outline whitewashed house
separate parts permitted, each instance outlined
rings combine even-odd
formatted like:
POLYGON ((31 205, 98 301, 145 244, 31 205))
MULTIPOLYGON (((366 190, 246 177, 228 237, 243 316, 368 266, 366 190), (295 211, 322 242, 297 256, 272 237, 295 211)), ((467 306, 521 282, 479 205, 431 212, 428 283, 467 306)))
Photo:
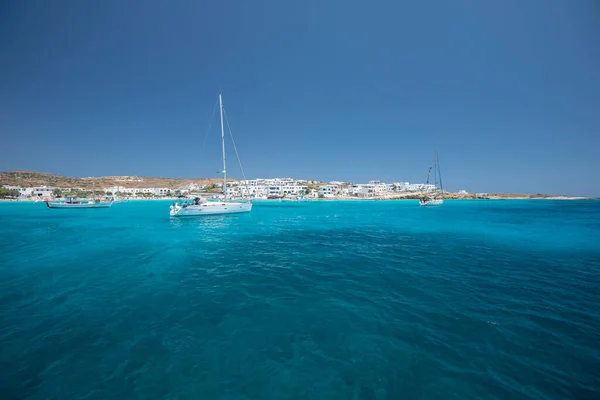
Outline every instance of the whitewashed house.
POLYGON ((126 189, 125 187, 119 186, 115 186, 106 188, 103 189, 105 193, 114 193, 112 194, 119 193, 125 193, 126 189))
POLYGON ((336 196, 339 192, 339 186, 335 185, 324 185, 326 186, 321 186, 319 189, 318 194, 323 196, 324 197, 332 197, 336 196))
POLYGON ((38 187, 34 187, 30 196, 42 198, 51 197, 54 188, 50 187, 42 186, 38 187))

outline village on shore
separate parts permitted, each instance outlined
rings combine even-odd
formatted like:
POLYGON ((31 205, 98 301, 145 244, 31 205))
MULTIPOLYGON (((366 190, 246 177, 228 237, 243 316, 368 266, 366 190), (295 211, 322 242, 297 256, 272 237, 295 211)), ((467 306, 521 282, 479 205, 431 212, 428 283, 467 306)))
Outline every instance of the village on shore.
MULTIPOLYGON (((328 183, 312 180, 298 180, 290 178, 269 178, 263 179, 228 181, 227 186, 227 194, 228 198, 277 199, 294 199, 301 198, 309 200, 347 200, 366 199, 371 200, 416 199, 436 191, 436 185, 424 183, 395 182, 390 184, 375 180, 362 184, 334 181, 328 183)), ((122 177, 123 184, 104 187, 95 187, 93 178, 79 178, 86 180, 82 187, 68 187, 41 185, 26 187, 19 185, 3 184, 0 188, 0 197, 5 199, 42 201, 69 196, 87 197, 96 196, 111 196, 133 200, 152 199, 167 199, 205 197, 220 198, 223 192, 221 182, 197 183, 191 182, 183 186, 161 187, 140 187, 144 180, 143 178, 122 177)), ((448 199, 478 199, 539 198, 569 199, 572 197, 558 196, 553 197, 541 195, 470 193, 465 190, 454 192, 444 191, 443 196, 448 199)))
MULTIPOLYGON (((377 181, 371 181, 365 184, 356 184, 334 181, 327 183, 310 180, 297 180, 290 178, 270 178, 262 179, 231 181, 227 182, 226 196, 236 198, 275 199, 301 197, 311 199, 358 198, 382 198, 392 195, 404 195, 430 193, 436 189, 434 185, 428 184, 411 184, 407 182, 400 182, 388 184, 377 181)), ((211 184, 191 183, 183 186, 175 187, 134 187, 122 185, 93 189, 96 195, 117 196, 123 198, 138 199, 207 196, 213 196, 217 197, 223 193, 223 182, 215 182, 211 184)), ((21 199, 48 199, 70 195, 87 196, 91 195, 89 186, 84 187, 63 187, 42 185, 33 187, 26 187, 10 185, 3 185, 4 189, 12 192, 13 197, 21 199)))

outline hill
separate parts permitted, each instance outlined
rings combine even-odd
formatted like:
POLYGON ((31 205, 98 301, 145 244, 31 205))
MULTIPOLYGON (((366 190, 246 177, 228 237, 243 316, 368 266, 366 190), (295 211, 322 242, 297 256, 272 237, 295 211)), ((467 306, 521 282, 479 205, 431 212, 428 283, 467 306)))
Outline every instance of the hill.
POLYGON ((28 171, 9 171, 7 172, 0 172, 0 185, 9 185, 25 187, 32 187, 45 185, 49 187, 70 188, 81 188, 87 190, 91 190, 94 184, 97 189, 115 186, 122 186, 128 188, 138 188, 161 187, 172 189, 191 184, 206 185, 223 182, 221 178, 204 178, 190 179, 168 178, 154 177, 120 176, 88 177, 84 178, 68 177, 40 172, 28 171))

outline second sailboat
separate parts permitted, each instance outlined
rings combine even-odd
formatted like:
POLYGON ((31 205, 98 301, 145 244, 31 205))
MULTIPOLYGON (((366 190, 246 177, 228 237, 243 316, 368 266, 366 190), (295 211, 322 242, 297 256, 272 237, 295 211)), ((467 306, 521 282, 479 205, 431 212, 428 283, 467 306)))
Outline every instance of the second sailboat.
MULTIPOLYGON (((439 162, 437 150, 436 149, 433 169, 434 183, 435 187, 431 195, 426 195, 420 199, 419 204, 422 206, 432 206, 439 205, 443 204, 444 199, 443 198, 444 191, 443 190, 441 172, 439 165, 439 162)), ((430 167, 427 179, 427 184, 431 183, 430 182, 431 169, 430 167)))

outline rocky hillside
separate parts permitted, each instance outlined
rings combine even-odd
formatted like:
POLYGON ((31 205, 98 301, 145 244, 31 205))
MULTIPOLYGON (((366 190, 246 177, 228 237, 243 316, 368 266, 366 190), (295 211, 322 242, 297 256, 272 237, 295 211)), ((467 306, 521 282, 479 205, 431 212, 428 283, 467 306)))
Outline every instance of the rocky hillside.
POLYGON ((9 171, 7 172, 0 172, 0 185, 11 185, 25 187, 44 186, 64 188, 74 188, 91 189, 94 183, 96 188, 101 188, 115 186, 122 186, 128 188, 136 188, 163 187, 173 189, 193 183, 200 185, 207 185, 222 182, 221 178, 209 178, 187 179, 168 178, 125 176, 111 176, 88 178, 82 178, 68 177, 40 172, 26 171, 9 171))

